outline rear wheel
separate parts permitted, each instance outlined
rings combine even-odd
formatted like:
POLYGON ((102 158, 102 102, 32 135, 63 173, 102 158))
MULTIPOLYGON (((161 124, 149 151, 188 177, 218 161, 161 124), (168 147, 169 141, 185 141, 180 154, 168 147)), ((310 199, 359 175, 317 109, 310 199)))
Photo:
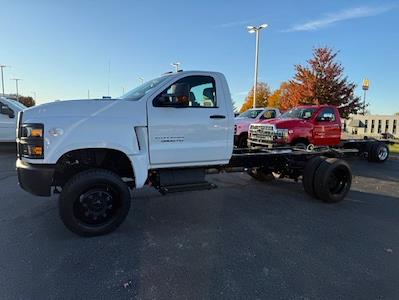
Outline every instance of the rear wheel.
POLYGON ((96 236, 105 234, 114 231, 125 219, 130 208, 131 197, 128 187, 120 178, 117 174, 106 170, 95 169, 81 172, 70 179, 64 186, 59 199, 59 211, 61 219, 66 227, 73 232, 82 236, 96 236))
POLYGON ((316 171, 319 167, 321 164, 326 158, 321 156, 316 156, 312 158, 306 163, 306 165, 303 174, 302 182, 304 189, 310 196, 315 197, 314 186, 314 179, 316 171))
POLYGON ((386 161, 389 157, 389 148, 385 143, 379 142, 375 142, 369 147, 368 156, 368 160, 371 162, 375 162, 382 163, 386 161))
POLYGON ((314 190, 315 196, 325 202, 330 203, 334 203, 342 201, 350 190, 352 179, 352 175, 351 170, 349 166, 345 161, 334 158, 328 158, 322 162, 316 171, 314 177, 314 190))

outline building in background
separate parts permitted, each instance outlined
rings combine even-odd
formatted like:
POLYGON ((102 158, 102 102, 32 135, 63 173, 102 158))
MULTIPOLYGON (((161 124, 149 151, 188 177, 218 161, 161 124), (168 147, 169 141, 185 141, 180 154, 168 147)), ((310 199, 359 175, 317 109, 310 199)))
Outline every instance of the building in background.
POLYGON ((353 135, 373 137, 381 137, 382 134, 387 133, 392 134, 395 138, 399 138, 399 112, 394 115, 353 115, 349 118, 344 121, 344 131, 349 135, 353 135))

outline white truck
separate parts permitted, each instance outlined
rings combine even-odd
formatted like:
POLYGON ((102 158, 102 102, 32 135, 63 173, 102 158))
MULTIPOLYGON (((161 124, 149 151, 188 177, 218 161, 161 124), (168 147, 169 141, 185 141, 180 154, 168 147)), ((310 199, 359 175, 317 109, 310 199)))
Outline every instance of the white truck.
POLYGON ((27 108, 23 104, 14 100, 4 97, 0 97, 0 142, 15 142, 16 138, 16 123, 17 118, 16 117, 18 113, 27 108))
POLYGON ((149 184, 164 193, 197 189, 210 189, 216 187, 204 179, 207 173, 245 171, 257 180, 265 180, 273 173, 296 180, 302 178, 304 188, 308 193, 325 202, 339 202, 345 197, 351 186, 351 170, 347 163, 337 158, 327 158, 322 156, 340 156, 338 152, 327 148, 301 149, 290 148, 276 149, 233 149, 234 117, 229 88, 225 78, 220 72, 187 71, 168 74, 145 83, 118 99, 81 100, 53 102, 25 110, 18 117, 17 143, 18 155, 16 164, 20 186, 30 193, 41 196, 50 196, 52 192, 59 193, 59 211, 61 219, 67 228, 82 236, 94 236, 112 232, 123 222, 129 212, 131 197, 129 188, 137 189, 149 184))

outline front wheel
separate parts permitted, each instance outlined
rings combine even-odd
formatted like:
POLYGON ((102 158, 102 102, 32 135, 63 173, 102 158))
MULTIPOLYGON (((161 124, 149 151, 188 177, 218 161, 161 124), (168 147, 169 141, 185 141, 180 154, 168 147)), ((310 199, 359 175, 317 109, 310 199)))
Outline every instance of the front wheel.
POLYGON ((81 236, 97 236, 109 233, 115 230, 125 219, 129 211, 131 198, 128 187, 117 174, 106 170, 98 169, 94 169, 81 172, 70 179, 64 186, 59 199, 59 211, 61 219, 66 227, 73 232, 81 236))

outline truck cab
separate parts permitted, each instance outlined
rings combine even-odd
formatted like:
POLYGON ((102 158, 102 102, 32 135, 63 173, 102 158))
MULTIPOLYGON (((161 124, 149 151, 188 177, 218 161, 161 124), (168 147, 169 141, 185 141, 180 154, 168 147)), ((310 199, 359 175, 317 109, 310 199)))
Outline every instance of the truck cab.
POLYGON ((254 123, 258 121, 263 121, 273 119, 279 117, 281 114, 279 108, 273 108, 267 107, 265 108, 258 108, 250 109, 240 114, 235 118, 234 137, 234 145, 238 147, 238 148, 242 148, 247 147, 248 132, 250 124, 254 123))
POLYGON ((318 146, 333 146, 338 145, 341 141, 341 121, 339 113, 336 107, 328 105, 316 105, 312 106, 300 106, 292 109, 281 115, 280 117, 273 120, 259 121, 250 127, 248 142, 251 146, 261 145, 265 146, 282 145, 288 145, 304 147, 310 144, 318 146))
POLYGON ((0 97, 0 142, 16 142, 16 131, 17 117, 18 113, 27 108, 23 104, 11 99, 4 97, 0 97))

